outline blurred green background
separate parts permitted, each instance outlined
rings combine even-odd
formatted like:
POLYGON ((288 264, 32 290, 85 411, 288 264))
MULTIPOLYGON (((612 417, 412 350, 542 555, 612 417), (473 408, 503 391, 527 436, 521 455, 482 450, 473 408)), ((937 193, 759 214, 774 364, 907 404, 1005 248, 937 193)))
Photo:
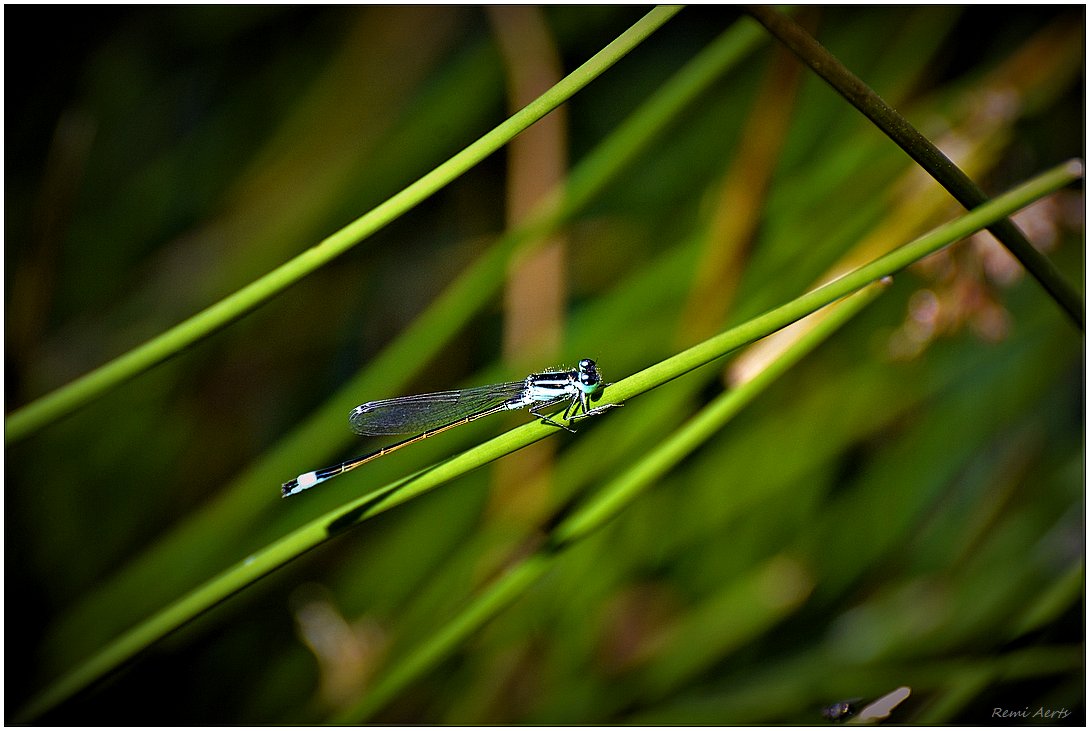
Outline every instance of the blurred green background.
MULTIPOLYGON (((523 416, 482 421, 402 451, 291 501, 279 499, 279 481, 374 447, 351 437, 344 417, 353 402, 500 380, 592 356, 613 381, 802 293, 845 262, 862 263, 959 214, 952 201, 858 113, 765 36, 681 111, 531 258, 512 263, 506 285, 433 359, 403 363, 404 380, 376 393, 337 393, 488 247, 724 31, 755 23, 731 8, 686 8, 556 113, 414 210, 245 318, 5 451, 6 712, 9 718, 28 698, 137 623, 255 551, 337 505, 526 420, 523 416), (310 417, 326 436, 289 445, 285 440, 310 417)), ((822 706, 912 688, 894 721, 987 724, 994 708, 1069 709, 1071 725, 1084 723, 1084 335, 986 234, 923 261, 601 531, 560 556, 544 578, 379 711, 373 720, 416 723, 823 723, 822 706)), ((243 286, 364 213, 483 134, 641 18, 646 7, 7 7, 6 18, 5 383, 8 413, 87 372, 243 286)), ((319 723, 349 709, 388 669, 428 639, 568 511, 655 447, 760 357, 752 350, 737 360, 691 373, 570 434, 563 433, 365 523, 234 596, 44 719, 69 725, 319 723)), ((803 8, 796 18, 993 194, 1084 151, 1084 7, 803 8)), ((1060 191, 1015 219, 1076 287, 1085 281, 1082 188, 1060 191)))

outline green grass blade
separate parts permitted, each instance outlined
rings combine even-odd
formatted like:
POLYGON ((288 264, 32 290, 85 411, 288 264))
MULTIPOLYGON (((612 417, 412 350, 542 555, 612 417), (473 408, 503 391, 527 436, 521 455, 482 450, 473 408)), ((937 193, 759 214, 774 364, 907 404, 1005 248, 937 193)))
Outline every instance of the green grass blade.
MULTIPOLYGON (((143 649, 251 583, 337 534, 371 517, 425 493, 502 456, 555 433, 555 427, 532 422, 512 430, 437 465, 386 486, 326 514, 250 556, 128 632, 36 697, 19 717, 23 719, 36 718, 123 663, 143 649)), ((1078 179, 1082 173, 1081 163, 1070 162, 1046 172, 963 216, 836 280, 608 387, 608 401, 623 402, 717 359, 740 346, 766 336, 886 276, 890 276, 919 259, 969 235, 1078 179)), ((581 535, 570 527, 568 535, 581 535)), ((584 532, 598 524, 591 522, 584 532)))
MULTIPOLYGON (((748 20, 732 25, 692 59, 576 166, 561 193, 544 202, 525 224, 508 232, 442 292, 414 322, 331 397, 207 504, 154 545, 70 612, 54 635, 62 645, 65 637, 81 636, 87 627, 95 627, 109 637, 106 622, 122 622, 115 609, 120 597, 140 596, 146 607, 132 607, 132 600, 124 600, 136 616, 144 616, 162 605, 164 597, 173 597, 190 588, 160 584, 155 593, 146 589, 164 565, 191 564, 215 546, 222 546, 221 554, 234 555, 230 525, 252 518, 267 502, 260 497, 274 495, 281 481, 309 465, 329 458, 355 438, 343 426, 343 417, 359 400, 359 394, 401 390, 463 329, 472 316, 491 301, 502 284, 512 254, 529 250, 593 201, 652 144, 675 119, 717 79, 766 39, 758 25, 748 20)), ((204 573, 209 576, 223 564, 204 573)))
MULTIPOLYGON (((752 6, 749 12, 835 89, 903 149, 968 210, 980 206, 988 199, 983 190, 937 147, 794 21, 770 7, 752 6)), ((1011 221, 1004 219, 989 226, 989 230, 1021 263, 1064 310, 1080 329, 1085 330, 1085 304, 1047 257, 1040 253, 1011 221)))
POLYGON ((835 332, 884 290, 880 284, 875 284, 833 308, 829 317, 801 338, 753 379, 720 395, 656 449, 611 481, 590 499, 588 503, 560 524, 550 536, 547 545, 497 579, 427 642, 389 670, 357 705, 337 720, 345 723, 360 722, 369 718, 481 626, 519 596, 551 567, 559 552, 589 535, 614 517, 678 463, 717 432, 739 411, 792 366, 835 332))
POLYGON ((516 135, 568 99, 628 53, 681 9, 677 6, 655 8, 598 53, 531 103, 441 165, 350 224, 259 279, 144 344, 11 414, 6 420, 5 441, 10 444, 26 437, 52 421, 69 413, 234 321, 392 222, 503 146, 516 135))
POLYGON ((610 398, 619 401, 663 384, 720 356, 733 349, 764 336, 877 279, 894 274, 916 261, 1018 210, 1031 202, 1080 178, 1083 170, 1081 161, 1069 161, 980 206, 968 214, 921 237, 801 297, 688 349, 612 386, 610 390, 610 398))

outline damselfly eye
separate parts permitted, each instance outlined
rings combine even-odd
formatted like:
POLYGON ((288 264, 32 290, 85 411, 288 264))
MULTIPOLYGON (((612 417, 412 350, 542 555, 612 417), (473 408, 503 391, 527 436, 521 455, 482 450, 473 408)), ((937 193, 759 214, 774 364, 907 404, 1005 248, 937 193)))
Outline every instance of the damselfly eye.
POLYGON ((579 368, 582 370, 592 370, 596 367, 594 361, 590 359, 582 359, 579 363, 579 368))

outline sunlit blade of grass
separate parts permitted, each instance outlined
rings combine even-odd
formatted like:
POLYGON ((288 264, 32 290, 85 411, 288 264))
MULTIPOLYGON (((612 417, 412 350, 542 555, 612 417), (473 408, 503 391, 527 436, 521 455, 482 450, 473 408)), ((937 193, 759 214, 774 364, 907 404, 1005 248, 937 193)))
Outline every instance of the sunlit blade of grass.
MULTIPOLYGON (((752 6, 749 12, 850 102, 862 112, 941 184, 966 208, 976 208, 988 199, 985 193, 941 151, 845 66, 787 16, 770 7, 752 6)), ((1011 221, 998 221, 988 228, 1026 268, 1067 313, 1079 329, 1085 329, 1085 306, 1080 296, 1063 277, 1047 257, 1037 251, 1011 221)))
MULTIPOLYGON (((577 553, 521 611, 524 621, 508 620, 485 640, 473 642, 473 654, 496 653, 498 642, 545 625, 570 645, 567 631, 581 614, 597 618, 593 641, 566 652, 582 659, 575 667, 540 669, 553 677, 548 700, 534 706, 528 722, 581 716, 563 714, 589 692, 596 720, 614 722, 611 713, 646 702, 645 684, 674 693, 709 682, 729 687, 731 671, 745 674, 767 664, 787 673, 784 638, 775 632, 750 635, 738 655, 711 656, 711 662, 693 668, 693 655, 671 639, 720 590, 770 556, 783 553, 804 565, 815 583, 814 597, 800 617, 791 617, 789 637, 809 641, 831 635, 829 644, 845 650, 826 665, 840 669, 872 635, 902 650, 933 659, 958 650, 940 645, 945 634, 962 643, 1005 634, 993 621, 971 628, 973 618, 1003 616, 1004 590, 1029 601, 1037 592, 1034 583, 1024 582, 1017 551, 1000 561, 1001 575, 940 577, 937 590, 968 598, 951 600, 952 615, 937 627, 926 602, 903 598, 892 605, 908 614, 895 628, 844 616, 844 632, 834 634, 839 615, 860 599, 927 567, 949 574, 950 555, 921 524, 941 511, 956 532, 978 512, 962 493, 967 462, 992 459, 1003 444, 992 435, 1013 416, 1037 408, 1041 385, 1056 383, 1072 368, 1078 345, 1064 343, 1068 326, 1030 285, 1025 289, 1038 305, 1034 319, 1020 318, 1018 335, 997 347, 962 341, 962 353, 953 359, 937 353, 911 370, 888 365, 869 373, 853 367, 833 374, 844 361, 881 359, 870 347, 858 356, 830 347, 821 368, 792 378, 761 404, 763 417, 749 419, 687 461, 617 527, 577 553), (603 636, 624 619, 601 609, 604 599, 645 582, 684 607, 667 613, 663 623, 636 628, 634 637, 617 630, 630 646, 650 637, 647 646, 658 650, 619 678, 601 673, 603 636), (869 443, 874 454, 855 489, 851 475, 836 472, 857 443, 869 443), (974 595, 994 597, 978 615, 974 595), (831 459, 816 461, 809 453, 830 450, 831 459), (684 531, 663 530, 663 522, 686 526, 684 531), (814 383, 814 373, 824 373, 831 383, 814 383), (935 633, 924 642, 918 631, 931 627, 935 633), (1052 328, 1047 348, 1037 335, 1052 328), (861 432, 852 422, 871 425, 861 432), (1007 368, 1013 355, 1021 364, 1007 368), (795 462, 812 465, 801 472, 795 462)), ((704 645, 734 642, 733 614, 723 614, 723 625, 705 624, 704 645)), ((1040 504, 1048 492, 1032 477, 1019 504, 1040 504)), ((896 302, 882 301, 882 315, 870 314, 869 323, 884 322, 896 309, 896 302)), ((1031 526, 1023 526, 1011 539, 1024 548, 1031 526)), ((791 721, 772 706, 764 722, 791 721)), ((848 686, 828 699, 861 695, 848 686)), ((873 667, 885 661, 855 660, 873 667)))
POLYGON ((733 25, 688 63, 626 121, 574 168, 563 189, 538 208, 527 224, 511 230, 450 285, 418 318, 373 360, 246 471, 170 534, 142 553, 112 581, 103 584, 64 619, 51 643, 62 648, 85 641, 93 634, 107 636, 121 630, 131 618, 146 615, 194 584, 175 585, 217 571, 242 549, 235 549, 236 534, 230 526, 250 521, 273 500, 282 509, 276 488, 288 477, 328 459, 355 439, 345 425, 345 414, 367 394, 399 392, 462 330, 470 319, 493 298, 502 283, 509 260, 515 252, 528 250, 587 206, 639 158, 678 115, 713 83, 759 45, 764 38, 756 24, 747 21, 733 25), (163 565, 188 567, 171 581, 162 579, 163 565), (118 613, 119 603, 132 615, 118 613))
MULTIPOLYGON (((595 439, 583 438, 573 441, 569 446, 561 462, 561 468, 565 470, 566 476, 558 481, 562 483, 581 480, 583 475, 575 474, 585 470, 592 475, 591 482, 596 479, 593 475, 603 472, 589 455, 597 450, 601 453, 599 462, 609 463, 615 456, 616 452, 625 450, 617 445, 631 435, 627 425, 632 425, 637 429, 654 430, 654 420, 627 418, 636 416, 637 412, 626 413, 622 410, 605 422, 595 426, 595 439), (587 459, 568 459, 575 456, 573 452, 578 452, 587 459), (621 419, 626 419, 626 428, 617 429, 621 419), (607 451, 600 448, 602 443, 611 445, 607 451), (569 462, 573 463, 569 470, 563 467, 569 462)), ((599 556, 595 564, 595 570, 598 574, 609 573, 613 568, 613 563, 617 561, 615 557, 610 560, 608 567, 601 566, 603 557, 599 556)), ((685 379, 684 383, 672 384, 670 390, 673 395, 685 390, 696 379, 685 379)), ((578 581, 571 581, 569 591, 581 593, 588 590, 585 585, 580 585, 578 581)), ((591 317, 599 326, 605 326, 606 331, 612 329, 612 324, 601 318, 591 317)), ((694 523, 677 513, 674 517, 678 522, 691 527, 694 523)), ((659 274, 649 277, 657 281, 674 281, 671 277, 659 274)), ((608 705, 605 694, 596 695, 596 704, 601 705, 608 705)), ((659 434, 670 430, 672 422, 667 421, 658 428, 659 434)), ((884 401, 878 411, 888 411, 891 407, 891 401, 884 401)), ((639 414, 645 414, 650 404, 644 404, 641 399, 639 414)), ((694 476, 687 478, 691 482, 702 482, 702 476, 694 476)), ((840 388, 849 388, 859 384, 843 383, 840 388)), ((807 318, 804 323, 812 321, 817 315, 807 318)), ((813 419, 824 419, 822 415, 814 415, 813 419)), ((344 581, 351 584, 351 579, 345 576, 344 581)), ((548 713, 544 713, 540 718, 549 718, 548 713)), ((400 638, 402 629, 399 623, 398 632, 400 638)), ((604 471, 607 475, 611 469, 607 467, 604 471)), ((707 479, 714 479, 714 475, 707 475, 707 479)), ((859 394, 855 394, 854 399, 859 401, 859 394)), ((425 592, 432 587, 422 587, 425 592)), ((506 631, 510 634, 512 630, 509 626, 506 631)), ((557 705, 564 705, 563 699, 557 705)), ((948 373, 944 370, 943 377, 948 373)))
POLYGON ((63 387, 12 413, 6 420, 5 441, 10 444, 21 439, 189 346, 232 322, 346 251, 412 208, 504 145, 520 132, 565 101, 624 56, 679 11, 679 7, 656 7, 601 51, 523 109, 432 171, 352 223, 273 271, 159 336, 63 387))
POLYGON ((778 49, 764 74, 759 92, 746 120, 738 153, 728 168, 716 196, 715 212, 708 221, 699 264, 694 270, 693 285, 679 323, 675 340, 680 347, 696 342, 722 328, 723 315, 730 310, 757 235, 758 225, 766 209, 768 191, 789 129, 799 81, 799 66, 785 49, 778 49))
MULTIPOLYGON (((344 530, 429 491, 484 464, 556 432, 554 428, 536 421, 515 429, 433 467, 379 489, 326 514, 250 556, 127 633, 37 696, 22 714, 23 719, 37 717, 170 632, 271 571, 344 530)), ((970 234, 1081 177, 1082 164, 1069 162, 1037 177, 956 220, 824 286, 608 387, 603 403, 623 402, 717 359, 736 348, 766 336, 875 281, 898 272, 907 265, 970 234)), ((583 513, 555 535, 560 542, 574 539, 611 517, 613 507, 607 500, 599 508, 583 513)))
POLYGON ((958 240, 979 229, 978 222, 996 220, 996 214, 1003 211, 1011 213, 1024 206, 1011 207, 1008 202, 1027 193, 1026 204, 1082 176, 1082 163, 1069 162, 1038 177, 1032 181, 977 208, 969 214, 928 234, 793 301, 684 351, 614 385, 608 394, 611 400, 622 401, 631 396, 658 386, 715 358, 719 354, 766 335, 800 317, 783 316, 788 312, 809 313, 870 282, 895 273, 921 258, 940 249, 948 243, 947 236, 958 240), (769 323, 778 323, 775 327, 768 328, 769 323))
MULTIPOLYGON (((765 258, 768 249, 785 240, 791 249, 792 271, 807 272, 806 252, 839 248, 841 240, 797 247, 799 233, 814 229, 811 208, 834 209, 841 225, 854 232, 872 224, 872 217, 839 194, 857 189, 860 176, 870 175, 887 180, 890 172, 876 161, 884 149, 877 137, 872 144, 836 139, 839 128, 830 129, 814 121, 810 108, 797 108, 792 126, 794 138, 810 130, 822 131, 821 163, 807 167, 794 163, 789 174, 781 174, 761 216, 763 235, 744 275, 749 290, 740 306, 752 315, 771 306, 796 286, 782 276, 762 276, 765 270, 753 262, 765 258), (839 207, 829 206, 829 197, 841 198, 839 207), (842 175, 830 176, 829 166, 843 170, 842 175)), ((572 321, 573 342, 595 342, 594 332, 613 327, 630 328, 637 322, 646 326, 657 312, 674 310, 678 292, 664 293, 663 283, 690 280, 696 264, 684 246, 676 245, 625 286, 626 292, 585 305, 585 316, 572 321), (626 296, 625 304, 614 303, 618 296, 626 296)), ((658 431, 660 410, 662 423, 671 424, 685 407, 686 393, 697 393, 705 384, 688 381, 644 406, 641 417, 621 412, 597 428, 615 448, 591 458, 595 446, 588 440, 578 440, 566 448, 574 456, 578 452, 583 458, 562 460, 556 486, 566 495, 608 473, 615 464, 624 464, 630 444, 636 452, 643 448, 645 433, 658 431), (655 413, 655 418, 646 418, 648 411, 655 413)), ((926 58, 897 59, 896 85, 905 87, 925 69, 926 58)), ((919 230, 894 229, 882 234, 883 247, 855 260, 856 265, 887 251, 889 247, 926 229, 921 223, 919 230)), ((631 360, 632 352, 647 346, 631 338, 610 343, 610 360, 631 360)), ((719 214, 713 206, 704 223, 696 223, 695 240, 704 235, 719 214)), ((929 23, 922 32, 927 43, 936 43, 937 29, 929 23)), ((648 340, 665 343, 670 336, 656 330, 648 340)), ((901 41, 911 45, 921 33, 901 41)), ((879 204, 884 196, 867 192, 879 204)), ((748 142, 744 135, 740 141, 743 148, 748 142)), ((731 217, 733 209, 726 209, 725 217, 731 217)), ((916 200, 914 211, 921 208, 916 200)))
POLYGON ((135 618, 153 611, 188 587, 162 580, 162 565, 184 565, 188 568, 176 580, 191 582, 201 573, 195 569, 218 559, 217 565, 208 565, 207 572, 218 571, 235 549, 235 535, 229 526, 253 520, 254 504, 274 500, 275 508, 282 509, 276 489, 288 475, 298 474, 305 467, 327 460, 354 438, 344 426, 344 415, 367 393, 397 393, 490 301, 500 286, 512 253, 529 249, 584 208, 637 159, 672 120, 720 76, 756 47, 763 38, 757 25, 745 21, 726 30, 574 168, 564 188, 535 211, 532 219, 504 236, 453 283, 405 331, 345 385, 208 504, 153 547, 146 550, 114 580, 101 586, 65 619, 52 642, 60 647, 87 641, 91 633, 109 636, 111 626, 126 626, 117 606, 126 606, 135 618))
MULTIPOLYGON (((537 606, 544 597, 546 603, 550 598, 559 597, 558 604, 564 606, 566 602, 582 602, 582 611, 574 610, 569 613, 578 615, 591 611, 587 607, 594 607, 595 612, 604 611, 607 617, 612 617, 608 609, 602 609, 602 596, 594 596, 598 580, 609 586, 609 577, 613 577, 618 590, 632 582, 638 583, 644 581, 647 571, 656 576, 660 566, 670 566, 667 575, 658 586, 665 587, 666 592, 676 586, 675 566, 679 564, 689 564, 696 561, 690 557, 696 553, 702 553, 703 546, 695 543, 691 536, 700 532, 700 519, 693 514, 701 512, 701 508, 690 509, 688 513, 680 509, 686 500, 681 499, 675 503, 657 502, 654 507, 646 511, 646 521, 626 522, 625 531, 617 531, 617 539, 623 534, 630 542, 624 545, 619 539, 601 541, 601 550, 582 550, 580 555, 588 557, 589 581, 583 582, 581 575, 571 576, 571 571, 565 572, 565 584, 558 584, 551 576, 548 588, 534 595, 533 599, 525 601, 518 613, 525 618, 521 623, 518 619, 505 621, 504 626, 491 633, 489 641, 473 643, 473 656, 500 653, 512 645, 525 647, 535 642, 537 627, 549 626, 549 644, 555 637, 558 645, 561 637, 569 647, 573 642, 567 631, 568 627, 546 609, 538 610, 537 606), (685 534, 691 538, 687 550, 670 546, 674 533, 668 529, 659 536, 655 526, 660 526, 665 519, 671 525, 686 525, 685 534), (626 558, 632 553, 639 553, 643 550, 642 562, 638 559, 632 560, 629 572, 625 570, 626 558), (653 543, 654 549, 645 549, 643 538, 653 543), (498 643, 496 637, 504 637, 507 644, 498 643), (530 639, 520 639, 520 629, 530 639), (619 570, 616 564, 623 564, 619 570), (604 574, 608 577, 599 579, 604 574)), ((937 419, 928 427, 934 436, 932 450, 922 453, 915 453, 910 449, 904 450, 905 461, 886 465, 885 468, 875 468, 872 479, 883 480, 885 474, 894 475, 893 479, 885 479, 884 489, 872 498, 858 506, 867 505, 868 509, 813 515, 812 522, 818 524, 827 522, 828 534, 845 534, 837 542, 845 547, 844 558, 849 561, 855 559, 858 564, 860 558, 870 556, 866 549, 859 550, 855 545, 857 541, 850 539, 854 528, 863 520, 883 521, 880 526, 895 524, 895 517, 903 514, 916 515, 917 511, 911 500, 903 501, 899 496, 909 496, 924 483, 919 475, 914 479, 900 477, 913 462, 944 464, 944 471, 949 474, 945 467, 945 452, 978 449, 983 450, 987 448, 968 438, 968 430, 963 444, 960 435, 957 440, 957 450, 953 450, 948 442, 950 434, 960 434, 959 426, 967 422, 971 423, 973 418, 953 418, 966 411, 973 399, 958 399, 954 408, 944 412, 947 420, 937 419), (892 513, 887 521, 885 513, 892 513)), ((535 707, 533 721, 550 718, 570 719, 583 718, 587 720, 604 717, 582 717, 578 708, 565 717, 565 712, 577 703, 568 703, 569 698, 558 692, 557 685, 564 681, 573 686, 579 686, 579 690, 572 692, 573 699, 593 697, 593 713, 604 707, 609 708, 615 696, 625 694, 636 681, 631 678, 631 671, 627 672, 622 682, 597 672, 602 659, 598 654, 602 651, 598 644, 585 643, 576 649, 567 649, 566 656, 594 656, 586 662, 585 667, 576 669, 570 668, 560 671, 550 665, 550 650, 540 661, 541 667, 534 666, 529 672, 553 675, 549 688, 549 698, 535 707)), ((875 438, 888 439, 888 429, 898 431, 904 428, 905 422, 916 422, 920 417, 918 409, 928 410, 928 403, 920 403, 919 397, 912 400, 916 402, 907 408, 899 401, 898 389, 886 399, 869 400, 867 387, 872 375, 861 365, 852 369, 866 374, 856 382, 849 377, 838 383, 839 388, 825 389, 835 394, 834 401, 843 402, 843 393, 850 392, 852 398, 839 407, 836 418, 829 419, 829 438, 836 440, 839 423, 851 418, 847 413, 860 411, 860 404, 866 409, 887 416, 888 426, 858 437, 862 441, 869 441, 875 438)), ((950 362, 947 357, 943 365, 931 370, 927 375, 928 391, 934 398, 948 400, 948 395, 939 390, 937 396, 932 386, 934 382, 944 382, 949 387, 948 375, 957 373, 972 380, 974 371, 981 375, 989 361, 1001 362, 1004 356, 997 352, 994 346, 984 346, 965 343, 973 354, 974 368, 960 361, 950 362)), ((806 453, 825 449, 825 432, 816 428, 810 439, 793 439, 789 435, 780 434, 774 429, 768 429, 767 434, 749 441, 755 452, 771 449, 784 452, 783 458, 784 462, 792 462, 796 451, 806 453), (785 444, 799 449, 784 449, 785 444), (814 442, 821 442, 821 447, 816 446, 814 442)), ((685 474, 673 477, 673 482, 685 485, 729 485, 729 489, 725 489, 722 502, 735 501, 737 492, 749 491, 751 495, 754 490, 744 485, 738 485, 725 465, 717 470, 714 465, 700 472, 691 467, 685 474)), ((763 507, 767 500, 762 496, 762 508, 753 510, 751 515, 742 515, 733 523, 725 523, 721 520, 715 524, 721 526, 718 530, 732 538, 721 542, 735 544, 738 522, 759 524, 753 530, 767 534, 774 531, 773 526, 761 526, 760 522, 766 517, 767 512, 776 513, 775 507, 763 507)), ((630 416, 623 411, 595 428, 595 440, 604 460, 608 460, 614 453, 612 436, 618 431, 615 427, 620 417, 630 416), (608 449, 603 449, 601 444, 608 444, 608 449), (607 432, 599 437, 599 431, 607 432)), ((1052 320, 1063 330, 1062 318, 1055 318, 1053 313, 1046 309, 1043 318, 1025 319, 1019 316, 1017 329, 1023 334, 1046 330, 1052 320), (1046 316, 1053 314, 1052 319, 1046 316)), ((891 539, 878 538, 877 543, 890 547, 902 545, 917 535, 916 528, 896 535, 891 539)), ((786 414, 779 414, 775 422, 781 423, 795 419, 813 422, 824 422, 826 417, 821 414, 786 414)), ((827 541, 819 539, 796 554, 799 558, 821 555, 827 541)), ((1040 370, 1042 360, 1049 361, 1049 355, 1033 359, 1039 369, 1026 368, 1027 373, 1036 373, 1038 378, 1049 383, 1053 374, 1051 370, 1040 370)), ((992 379, 993 394, 1002 394, 1007 386, 1016 394, 1022 389, 1018 382, 1013 381, 1004 386, 1004 379, 992 379)), ((721 445, 716 450, 705 450, 706 455, 714 451, 722 463, 730 462, 730 456, 746 456, 746 449, 736 449, 728 456, 721 445)), ((791 489, 792 494, 798 494, 802 485, 825 478, 822 473, 796 478, 797 486, 791 489)), ((920 392, 921 383, 913 382, 904 384, 904 391, 915 394, 920 392)), ((835 574, 843 573, 847 576, 857 576, 856 569, 844 570, 830 566, 829 571, 835 574)), ((590 446, 582 438, 571 444, 571 448, 585 451, 590 446)), ((775 644, 775 638, 755 636, 751 638, 754 643, 775 644)), ((987 416, 982 416, 980 411, 973 411, 977 422, 988 425, 993 420, 987 416)), ((918 278, 909 274, 900 284, 900 288, 908 288, 918 278)), ((958 516, 958 520, 964 522, 967 515, 978 515, 978 510, 966 510, 958 516)), ((720 666, 701 668, 713 677, 720 672, 720 666)), ((814 382, 802 379, 803 390, 809 392, 814 388, 814 382)), ((704 563, 710 571, 719 569, 714 560, 704 559, 704 563)), ((1028 345, 1032 352, 1037 352, 1037 341, 1032 340, 1021 348, 1023 352, 1028 345)), ((430 683, 418 690, 426 695, 436 690, 430 683)), ((838 450, 851 450, 851 442, 839 441, 838 450)), ((487 684, 483 682, 464 681, 463 685, 469 685, 472 689, 487 684)), ((871 544, 870 535, 866 534, 858 542, 864 547, 871 544)), ((757 467, 753 479, 761 485, 761 468, 757 467)), ((954 464, 954 471, 961 470, 959 464, 965 460, 964 456, 960 456, 954 464)), ((881 341, 881 328, 874 333, 874 345, 881 341)), ((650 404, 640 404, 644 406, 641 412, 655 414, 655 409, 649 409, 650 404)), ((739 560, 740 566, 748 565, 745 553, 739 560)), ((681 383, 671 383, 670 390, 677 391, 681 383)), ((883 370, 901 370, 896 366, 883 366, 883 370)), ((945 351, 947 345, 936 345, 936 350, 945 351)), ((739 661, 753 660, 753 656, 742 656, 739 661)), ((1060 358, 1052 357, 1059 365, 1067 362, 1060 358)), ((1031 498, 1027 496, 1027 500, 1038 501, 1041 495, 1031 498)), ((778 409, 784 409, 785 403, 777 403, 778 409)), ((705 641, 711 643, 711 634, 705 636, 705 641)), ((731 569, 738 570, 737 565, 730 563, 731 569)), ((659 657, 649 661, 657 665, 659 657)), ((835 462, 830 471, 838 470, 835 462)), ((981 394, 977 392, 972 395, 979 399, 981 394)), ((1007 401, 1006 395, 1000 395, 1001 400, 1007 401)), ((639 703, 638 698, 632 698, 632 703, 639 703)), ((693 679, 692 682, 701 683, 702 679, 693 679)), ((1019 407, 1029 407, 1025 401, 1019 407)), ((559 614, 563 611, 558 607, 555 612, 559 614)), ((880 527, 874 533, 883 533, 880 527)), ((733 614, 724 613, 725 619, 733 614)), ((948 560, 949 556, 944 556, 942 560, 948 560)), ((596 465, 589 465, 592 471, 596 465)), ((850 644, 849 637, 844 644, 850 644)), ((637 692, 640 699, 644 696, 637 692)), ((956 385, 952 390, 959 390, 956 385)), ((679 653, 684 658, 686 653, 679 653)), ((1032 296, 1032 288, 1028 289, 1032 296)), ((725 572, 729 576, 729 568, 725 572)))
POLYGON ((771 383, 869 303, 883 288, 875 284, 869 291, 856 295, 837 306, 820 328, 813 329, 790 350, 747 384, 722 394, 652 452, 606 485, 549 535, 545 547, 501 576, 470 602, 468 606, 417 649, 383 675, 357 706, 347 711, 338 721, 348 723, 365 721, 451 651, 469 635, 519 596, 554 564, 557 554, 601 527, 721 428, 736 413, 755 398, 771 383))

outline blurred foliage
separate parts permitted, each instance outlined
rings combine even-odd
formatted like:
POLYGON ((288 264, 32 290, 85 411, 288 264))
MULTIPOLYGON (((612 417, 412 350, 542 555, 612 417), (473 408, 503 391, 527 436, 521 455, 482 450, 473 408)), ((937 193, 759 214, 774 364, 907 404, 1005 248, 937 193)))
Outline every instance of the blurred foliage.
MULTIPOLYGON (((994 707, 1070 709, 1069 724, 1084 722, 1084 341, 1057 306, 984 234, 924 261, 604 529, 563 555, 539 583, 379 712, 376 721, 434 723, 820 723, 826 705, 911 688, 894 721, 985 724, 994 707)), ((479 8, 181 7, 39 8, 5 7, 8 70, 5 210, 6 408, 10 411, 90 370, 261 275, 393 194, 505 118, 505 70, 486 13, 479 8)), ((366 242, 232 326, 6 451, 6 713, 127 628, 320 512, 505 428, 481 422, 408 449, 301 497, 282 502, 275 480, 261 498, 218 499, 232 481, 372 359, 505 228, 506 156, 496 155, 366 242)), ((848 104, 768 42, 724 75, 566 228, 567 317, 553 365, 591 355, 613 381, 797 295, 848 262, 863 262, 958 214, 948 198, 848 104)), ((432 636, 554 519, 638 459, 723 388, 723 373, 706 367, 554 442, 556 453, 530 471, 545 480, 544 500, 484 469, 332 540, 191 623, 45 720, 94 725, 304 723, 324 720, 351 706, 400 657, 432 636)), ((798 16, 824 44, 994 194, 1083 150, 1084 12, 1078 8, 807 8, 798 16)), ((752 23, 730 8, 689 7, 566 105, 568 166, 585 157, 673 74, 732 23, 752 23)), ((405 393, 522 377, 527 364, 501 362, 506 316, 499 298, 415 377, 405 393)), ((564 71, 574 68, 642 16, 644 8, 566 6, 540 12, 564 71)), ((1015 218, 1074 284, 1084 282, 1082 190, 1064 190, 1015 218)), ((314 469, 342 446, 313 444, 314 469)), ((398 393, 358 393, 360 402, 398 393)))

